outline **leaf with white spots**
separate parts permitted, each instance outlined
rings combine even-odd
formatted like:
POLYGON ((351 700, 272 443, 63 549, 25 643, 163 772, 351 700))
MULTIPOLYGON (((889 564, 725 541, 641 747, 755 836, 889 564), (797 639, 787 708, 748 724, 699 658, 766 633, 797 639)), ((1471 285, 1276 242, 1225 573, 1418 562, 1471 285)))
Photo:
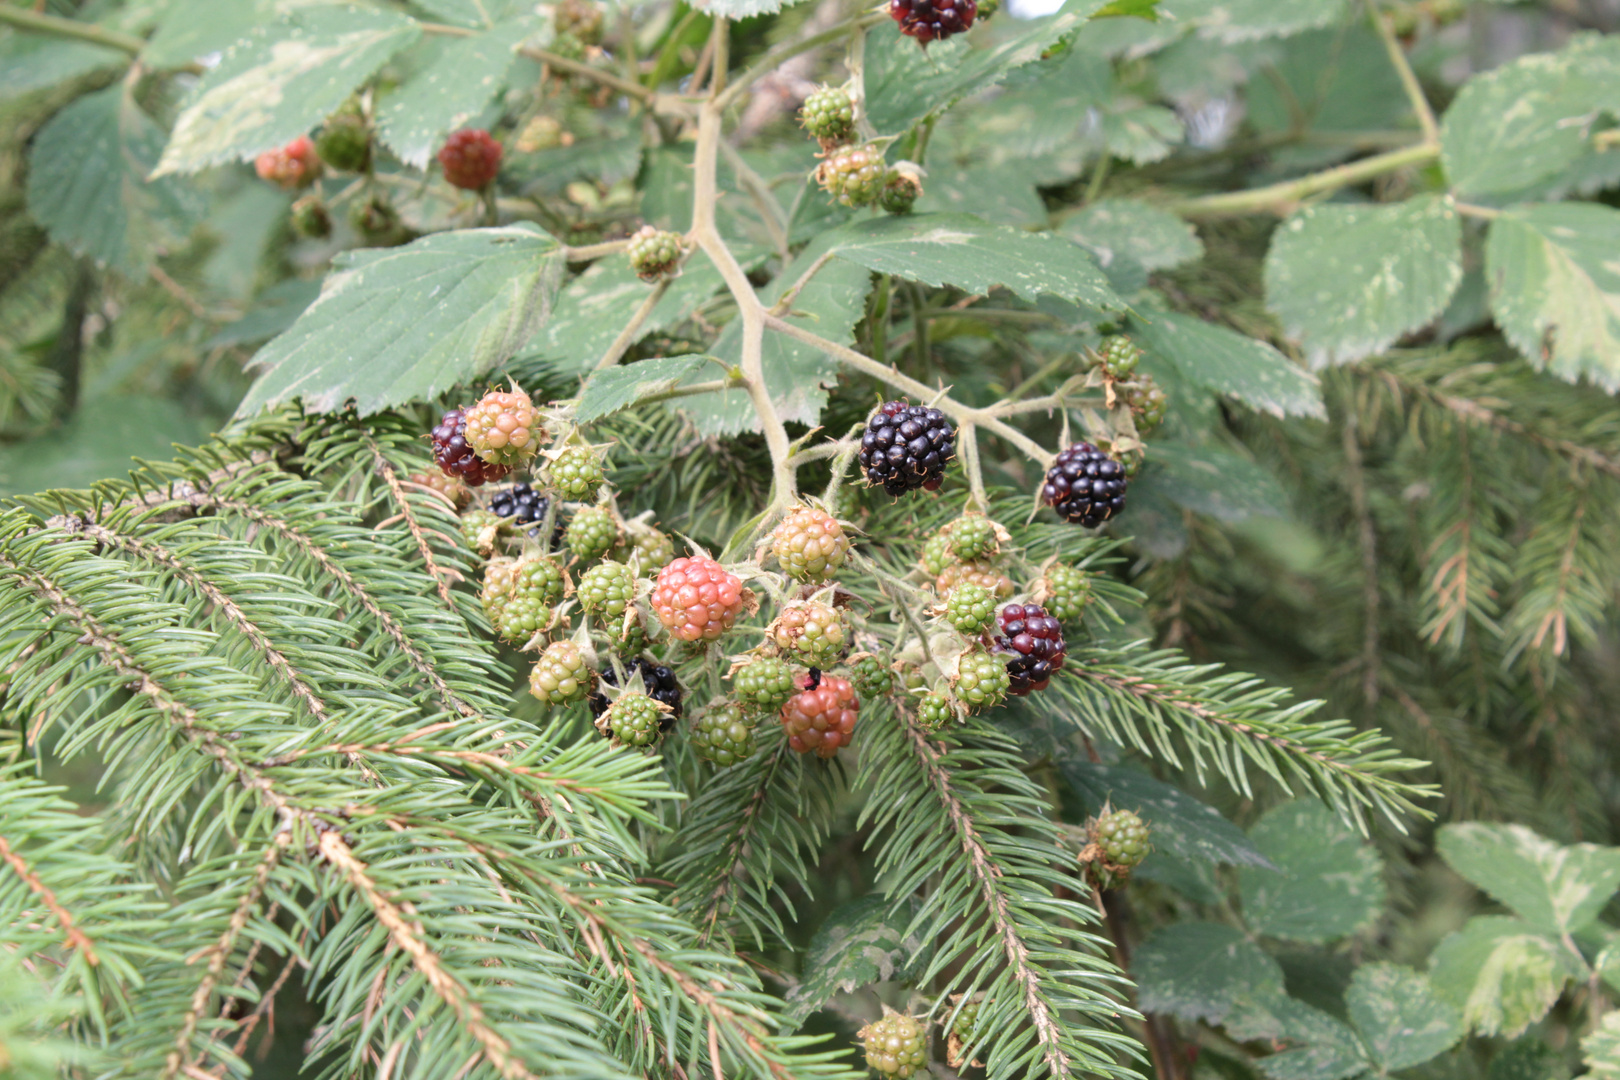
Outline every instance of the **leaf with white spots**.
POLYGON ((1425 976, 1409 968, 1387 963, 1371 963, 1358 968, 1345 995, 1349 1016, 1385 1073, 1415 1067, 1450 1049, 1465 1033, 1460 1012, 1436 994, 1425 976))
POLYGON ((118 50, 76 41, 58 40, 35 34, 11 33, 0 38, 0 100, 44 89, 99 70, 114 70, 128 65, 128 55, 118 50))
POLYGON ((455 384, 475 379, 512 355, 530 337, 549 311, 564 269, 564 250, 552 237, 532 225, 524 223, 503 227, 438 233, 394 249, 349 252, 338 257, 320 295, 291 328, 261 349, 252 364, 265 369, 238 410, 239 417, 296 398, 313 410, 334 411, 352 400, 362 416, 403 404, 434 398, 455 384))
POLYGON ((698 10, 713 16, 734 19, 742 19, 765 14, 772 14, 801 0, 695 0, 692 6, 698 10))
POLYGON ((250 157, 309 131, 345 102, 352 92, 394 54, 417 40, 422 31, 414 19, 378 9, 335 5, 303 8, 253 32, 231 47, 217 66, 204 76, 178 118, 155 175, 195 172, 208 166, 250 157))
POLYGON ((1268 995, 1245 998, 1236 1003, 1225 1024, 1228 1035, 1239 1042, 1268 1042, 1283 1049, 1257 1061, 1260 1071, 1271 1080, 1347 1080, 1366 1072, 1372 1064, 1353 1031, 1333 1016, 1279 991, 1268 995))
POLYGON ((1325 204, 1296 212, 1276 230, 1264 265, 1267 305, 1280 317, 1288 333, 1299 338, 1313 367, 1349 362, 1380 352, 1406 334, 1421 328, 1441 315, 1462 277, 1461 223, 1449 197, 1425 196, 1390 205, 1325 204))
POLYGON ((1135 951, 1131 973, 1138 986, 1139 1006, 1145 1012, 1166 1013, 1188 1021, 1222 1022, 1241 998, 1261 999, 1282 994, 1283 976, 1278 963, 1234 927, 1214 923, 1190 921, 1172 924, 1151 934, 1135 951))
POLYGON ((1597 1028, 1581 1040, 1582 1056, 1587 1069, 1586 1076, 1595 1080, 1620 1080, 1620 1012, 1609 1011, 1605 1014, 1597 1028))
POLYGON ((1620 849, 1589 844, 1559 845, 1520 825, 1467 823, 1447 825, 1439 831, 1438 852, 1454 870, 1534 925, 1557 934, 1576 933, 1590 926, 1620 886, 1620 849))
POLYGON ((435 59, 409 77, 383 98, 377 110, 377 128, 381 138, 405 164, 425 169, 447 135, 481 113, 495 95, 503 88, 518 46, 540 25, 532 17, 508 20, 483 33, 451 40, 441 46, 435 59))
POLYGON ((1057 236, 992 225, 968 215, 946 214, 883 217, 851 223, 825 234, 828 248, 835 256, 871 270, 934 286, 950 286, 983 295, 999 284, 1030 301, 1045 293, 1098 308, 1118 310, 1125 307, 1087 251, 1057 236))
POLYGON ((1061 234, 1084 246, 1105 269, 1115 257, 1127 256, 1148 271, 1172 268, 1202 257, 1204 248, 1192 226, 1168 211, 1147 203, 1124 199, 1104 199, 1087 205, 1063 224, 1061 234))
POLYGON ((1245 921, 1258 932, 1291 941, 1326 943, 1370 926, 1383 910, 1386 897, 1382 860, 1354 829, 1319 801, 1302 799, 1272 809, 1249 832, 1251 842, 1277 866, 1276 872, 1245 867, 1239 874, 1245 921))
POLYGON ((1505 337, 1534 365, 1572 382, 1585 378, 1612 393, 1620 388, 1620 211, 1597 203, 1518 206, 1492 221, 1486 248, 1486 272, 1493 314, 1505 337))
POLYGON ((1441 941, 1431 959, 1430 982, 1440 996, 1462 1011, 1467 1027, 1481 1034, 1515 1038, 1541 1018, 1559 997, 1567 980, 1584 975, 1579 958, 1572 955, 1557 941, 1518 918, 1479 915, 1441 941))
POLYGON ((1320 419, 1326 416, 1318 378, 1265 342, 1189 315, 1154 311, 1132 316, 1130 333, 1143 350, 1172 362, 1187 380, 1276 416, 1307 416, 1320 419))
POLYGON ((1164 17, 1198 25, 1201 35, 1229 44, 1290 35, 1308 30, 1336 25, 1346 21, 1350 0, 1209 0, 1163 0, 1159 8, 1164 17))
POLYGON ((654 358, 606 369, 593 374, 583 388, 576 411, 575 420, 581 424, 589 423, 617 412, 653 395, 666 392, 691 375, 705 368, 719 376, 720 368, 711 358, 696 353, 677 356, 654 358))
POLYGON ((1286 514, 1287 496, 1274 476, 1254 461, 1227 450, 1206 444, 1198 446, 1155 440, 1148 451, 1148 463, 1138 480, 1131 481, 1133 496, 1159 496, 1180 507, 1227 522, 1239 522, 1256 516, 1281 517, 1286 514))
POLYGON ((798 1025, 838 991, 851 992, 872 983, 906 978, 915 974, 933 953, 928 943, 908 931, 920 904, 912 899, 897 905, 876 893, 843 904, 833 910, 812 939, 802 970, 807 974, 788 996, 789 1022, 798 1025))

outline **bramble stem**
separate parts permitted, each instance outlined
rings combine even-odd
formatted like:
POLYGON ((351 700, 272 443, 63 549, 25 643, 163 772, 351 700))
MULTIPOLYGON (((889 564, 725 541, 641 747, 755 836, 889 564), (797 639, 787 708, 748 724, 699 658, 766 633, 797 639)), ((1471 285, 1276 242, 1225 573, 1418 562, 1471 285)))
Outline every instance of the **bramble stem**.
POLYGON ((592 245, 565 248, 565 261, 572 263, 593 261, 597 259, 624 251, 628 245, 628 240, 621 239, 592 245))
POLYGON ((22 29, 59 37, 74 39, 123 51, 133 56, 141 52, 146 43, 142 38, 93 24, 0 4, 0 23, 6 23, 22 29))
POLYGON ((630 319, 610 345, 596 366, 597 371, 615 366, 628 350, 636 338, 638 332, 667 290, 671 279, 666 277, 660 279, 651 289, 630 319))
POLYGON ((1392 27, 1379 10, 1374 0, 1367 0, 1367 9, 1369 17, 1383 44, 1416 116, 1426 144, 1438 145, 1440 136, 1436 117, 1392 27))
POLYGON ((644 103, 651 103, 660 96, 641 84, 589 65, 539 48, 524 48, 519 50, 519 54, 539 61, 554 69, 587 78, 619 91, 644 103))
POLYGON ((714 105, 722 111, 730 106, 753 83, 792 57, 838 40, 850 34, 857 34, 887 18, 884 13, 871 13, 842 23, 827 30, 797 41, 784 43, 770 50, 713 100, 714 105))
POLYGON ((1250 190, 1223 193, 1166 203, 1167 209, 1186 217, 1214 217, 1238 215, 1261 211, 1283 213, 1308 196, 1336 190, 1405 168, 1429 164, 1439 158, 1439 144, 1424 143, 1377 155, 1293 180, 1250 190))

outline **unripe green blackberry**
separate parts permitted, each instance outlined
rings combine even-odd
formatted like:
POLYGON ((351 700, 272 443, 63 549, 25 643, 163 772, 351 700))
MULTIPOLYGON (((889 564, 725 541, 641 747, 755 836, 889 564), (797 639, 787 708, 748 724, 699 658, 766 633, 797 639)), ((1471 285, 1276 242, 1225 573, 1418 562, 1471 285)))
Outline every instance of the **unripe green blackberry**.
POLYGON ((979 1014, 983 1004, 982 999, 974 998, 962 1004, 955 1017, 950 1032, 965 1043, 972 1038, 979 1014))
POLYGON ((792 668, 784 659, 773 657, 764 657, 752 661, 738 670, 733 678, 734 693, 738 701, 748 708, 768 712, 776 712, 796 691, 792 668))
POLYGON ((698 717, 692 725, 690 739, 695 753, 701 758, 724 768, 735 764, 751 756, 755 747, 754 727, 744 709, 733 702, 718 700, 711 703, 702 716, 698 717))
POLYGON ((816 602, 792 602, 785 606, 767 633, 777 647, 809 667, 830 668, 848 651, 850 640, 849 628, 841 612, 829 605, 816 602))
POLYGON ((1126 398, 1128 405, 1136 415, 1135 421, 1138 432, 1143 435, 1149 434, 1161 424, 1166 414, 1168 406, 1167 396, 1151 377, 1145 374, 1138 377, 1127 391, 1126 398))
POLYGON ((537 632, 550 624, 553 617, 552 606, 533 597, 512 595, 506 598, 500 605, 497 627, 498 635, 504 640, 515 645, 521 645, 529 640, 537 632))
POLYGON ((907 1080, 916 1073, 926 1071, 926 1031, 920 1022, 908 1016, 892 1013, 862 1028, 858 1034, 869 1067, 886 1077, 907 1080))
POLYGON ((807 506, 799 506, 791 510, 772 532, 772 551, 783 571, 796 580, 822 583, 835 575, 845 562, 850 548, 850 543, 840 523, 826 511, 807 506))
POLYGON ((324 239, 330 236, 332 229, 332 221, 325 205, 319 196, 311 194, 300 198, 292 204, 290 212, 290 222, 295 233, 302 237, 314 239, 324 239))
POLYGON ((947 728, 955 718, 955 712, 949 695, 935 691, 922 696, 918 704, 918 725, 931 734, 947 728))
POLYGON ((554 705, 564 705, 584 699, 591 688, 593 676, 578 646, 570 641, 559 641, 547 646, 530 672, 529 683, 531 694, 543 702, 554 705))
POLYGON ((645 225, 629 239, 627 250, 632 267, 643 280, 650 282, 656 281, 673 270, 679 260, 682 250, 682 241, 680 236, 672 232, 658 230, 650 225, 645 225))
POLYGON ((603 36, 604 15, 600 6, 587 0, 562 0, 554 8, 553 23, 557 35, 569 35, 582 44, 588 46, 600 44, 603 36))
POLYGON ((998 599, 1007 599, 1017 590, 1009 577, 991 565, 983 563, 953 563, 947 565, 935 580, 935 590, 941 595, 948 595, 963 583, 974 583, 985 589, 998 599))
POLYGON ((883 154, 877 147, 864 145, 842 147, 831 152, 818 167, 816 177, 821 186, 845 205, 855 207, 872 205, 882 192, 886 176, 883 154))
POLYGON ((315 141, 316 150, 324 163, 338 170, 355 172, 364 171, 370 162, 371 150, 371 134, 364 115, 357 104, 351 103, 329 117, 315 141))
POLYGON ((548 478, 551 486, 566 498, 575 501, 590 501, 594 499, 605 480, 601 456, 592 448, 581 446, 570 446, 561 451, 548 467, 548 478))
POLYGON ((1101 365, 1108 376, 1116 380, 1127 379, 1137 366, 1143 354, 1141 349, 1128 337, 1123 335, 1114 335, 1103 339, 1099 351, 1101 365))
POLYGON ((543 556, 530 556, 520 560, 513 569, 511 590, 514 596, 533 599, 547 606, 557 603, 564 596, 565 584, 562 569, 553 559, 543 556))
POLYGON ((648 747, 657 743, 661 735, 661 724, 668 709, 644 693, 630 692, 622 694, 613 702, 596 722, 598 729, 607 734, 617 743, 637 747, 648 747))
POLYGON ((868 654, 857 658, 849 667, 850 680, 860 698, 868 701, 890 694, 894 684, 894 673, 884 656, 868 654))
POLYGON ((967 562, 983 559, 999 551, 999 540, 995 523, 982 514, 966 515, 955 522, 948 535, 949 549, 957 561, 967 562))
POLYGON ((1107 810, 1093 820, 1091 827, 1091 838, 1101 849, 1107 863, 1114 867, 1127 871, 1141 864, 1152 849, 1148 841, 1149 828, 1135 812, 1128 810, 1107 810))
POLYGON ((1002 0, 978 0, 976 20, 980 22, 989 21, 1000 9, 1002 0))
POLYGON ((604 557, 619 541, 619 530, 611 512, 606 509, 597 507, 586 507, 576 512, 566 530, 564 540, 570 551, 582 562, 590 562, 604 557))
POLYGON ((984 587, 969 581, 964 581, 956 586, 949 595, 946 605, 946 618, 958 631, 970 637, 976 637, 994 622, 997 599, 984 587))
POLYGON ((931 576, 937 577, 957 561, 951 550, 950 525, 929 538, 924 544, 919 562, 920 566, 931 576))
POLYGON ((923 194, 921 185, 916 177, 912 173, 898 169, 889 169, 885 174, 883 187, 878 200, 879 206, 886 212, 893 215, 903 215, 911 213, 917 200, 923 194))
POLYGON ((349 217, 350 224, 367 245, 379 247, 396 245, 405 242, 411 235, 402 222, 397 211, 384 195, 374 194, 355 201, 351 206, 349 217))
POLYGON ((634 527, 630 537, 633 556, 637 558, 640 575, 651 576, 674 560, 675 554, 674 544, 670 537, 657 529, 642 527, 634 527))
POLYGON ((810 94, 804 101, 800 111, 800 121, 810 135, 818 140, 825 151, 851 140, 855 131, 855 105, 849 94, 841 88, 825 87, 810 94))
POLYGON ((998 705, 1005 700, 1010 686, 1010 678, 1004 661, 986 653, 974 651, 963 654, 958 660, 957 676, 954 688, 956 696, 974 710, 998 705))
POLYGON ((1067 626, 1078 626, 1091 596, 1091 576, 1083 570, 1054 563, 1047 571, 1043 579, 1040 592, 1042 605, 1050 615, 1067 626))
POLYGON ((493 541, 502 520, 490 511, 475 508, 465 511, 460 517, 460 530, 469 547, 487 555, 493 548, 493 541))
POLYGON ((575 590, 582 609, 587 613, 608 620, 621 619, 635 592, 635 582, 628 567, 618 562, 604 561, 588 569, 581 578, 575 590))

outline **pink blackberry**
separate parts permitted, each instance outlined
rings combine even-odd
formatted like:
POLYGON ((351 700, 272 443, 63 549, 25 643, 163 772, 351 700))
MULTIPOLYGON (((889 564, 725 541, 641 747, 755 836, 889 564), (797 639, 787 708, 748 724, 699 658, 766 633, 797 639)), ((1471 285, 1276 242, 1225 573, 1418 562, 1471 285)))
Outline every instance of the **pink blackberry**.
POLYGON ((690 642, 716 640, 734 625, 744 606, 742 582, 710 557, 699 555, 676 559, 660 571, 651 599, 652 607, 667 630, 677 639, 690 642))
POLYGON ((503 152, 502 144, 482 129, 464 129, 450 134, 437 156, 446 180, 455 187, 470 190, 482 190, 496 177, 503 152))
POLYGON ((812 752, 823 758, 830 758, 851 742, 860 704, 853 687, 846 679, 820 674, 814 670, 798 679, 799 692, 783 706, 780 716, 792 749, 801 754, 812 752))

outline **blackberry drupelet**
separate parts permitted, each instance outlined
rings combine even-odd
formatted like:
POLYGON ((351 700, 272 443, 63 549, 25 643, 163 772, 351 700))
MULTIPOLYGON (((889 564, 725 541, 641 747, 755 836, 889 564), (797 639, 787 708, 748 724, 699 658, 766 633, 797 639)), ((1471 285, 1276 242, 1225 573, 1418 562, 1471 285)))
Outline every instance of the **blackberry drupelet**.
POLYGON ((1079 442, 1060 453, 1047 473, 1041 499, 1067 521, 1087 527, 1097 527, 1124 509, 1127 481, 1123 466, 1089 442, 1079 442))
POLYGON ((941 411, 900 400, 883 403, 870 417, 862 439, 859 461, 870 483, 882 487, 892 497, 914 490, 937 490, 943 480, 945 469, 955 455, 955 430, 941 411))

